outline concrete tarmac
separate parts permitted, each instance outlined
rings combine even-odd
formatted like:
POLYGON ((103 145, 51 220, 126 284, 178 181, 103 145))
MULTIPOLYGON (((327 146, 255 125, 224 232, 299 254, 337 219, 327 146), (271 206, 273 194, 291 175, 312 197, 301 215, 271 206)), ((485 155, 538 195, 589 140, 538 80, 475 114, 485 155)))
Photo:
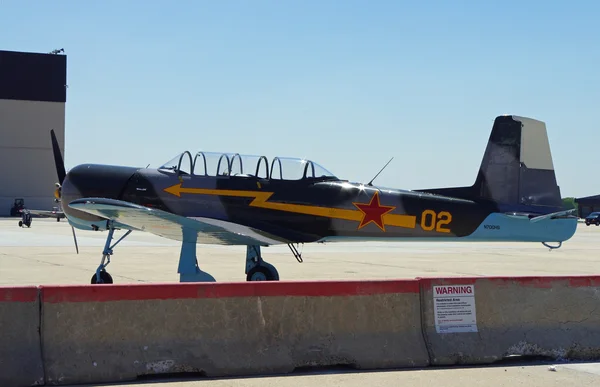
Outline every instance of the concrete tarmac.
MULTIPOLYGON (((592 275, 600 273, 600 227, 580 225, 575 235, 560 248, 551 251, 539 243, 426 242, 305 244, 299 248, 303 253, 304 263, 298 263, 286 245, 262 248, 263 258, 277 267, 282 280, 383 279, 413 278, 419 276, 489 276, 534 275, 538 276, 559 275, 592 275)), ((0 284, 88 284, 100 260, 107 233, 76 230, 80 253, 76 254, 71 229, 67 222, 35 218, 30 228, 18 228, 18 218, 1 218, 0 223, 0 284)), ((166 282, 178 282, 177 268, 179 255, 179 243, 145 233, 134 232, 116 247, 107 270, 112 276, 115 283, 166 282)), ((245 247, 198 245, 197 251, 199 266, 220 281, 244 281, 245 247)))
MULTIPOLYGON (((298 263, 286 246, 263 248, 263 257, 277 267, 283 280, 382 279, 413 278, 419 276, 595 275, 600 273, 600 227, 579 225, 576 235, 559 249, 551 251, 539 243, 462 243, 456 242, 340 243, 306 245, 302 248, 304 263, 298 263)), ((517 365, 489 367, 453 368, 375 372, 331 372, 298 373, 287 376, 206 380, 170 380, 160 379, 123 385, 131 386, 198 387, 248 387, 268 385, 279 386, 310 386, 318 384, 322 387, 375 385, 380 386, 473 386, 484 385, 491 387, 525 385, 529 386, 600 386, 600 365, 595 363, 571 364, 557 364, 555 372, 549 370, 547 365, 517 365)), ((0 223, 0 285, 88 284, 99 262, 106 236, 106 232, 76 231, 81 254, 76 254, 70 226, 64 221, 34 218, 31 228, 18 228, 18 218, 1 218, 0 223)), ((108 269, 116 283, 178 282, 177 267, 180 243, 146 234, 134 232, 116 247, 108 269)), ((218 281, 244 281, 245 247, 197 246, 199 266, 214 275, 218 281)))
MULTIPOLYGON (((327 372, 296 374, 285 376, 204 380, 180 380, 158 379, 150 381, 115 385, 125 387, 259 387, 265 386, 282 387, 300 387, 311 386, 328 387, 399 386, 422 387, 436 386, 445 387, 468 387, 472 386, 505 387, 525 386, 530 387, 597 387, 600 383, 600 363, 589 363, 587 364, 559 365, 520 365, 466 368, 462 367, 450 368, 431 368, 420 370, 410 370, 367 372, 327 372)), ((90 387, 103 385, 84 385, 90 387)))

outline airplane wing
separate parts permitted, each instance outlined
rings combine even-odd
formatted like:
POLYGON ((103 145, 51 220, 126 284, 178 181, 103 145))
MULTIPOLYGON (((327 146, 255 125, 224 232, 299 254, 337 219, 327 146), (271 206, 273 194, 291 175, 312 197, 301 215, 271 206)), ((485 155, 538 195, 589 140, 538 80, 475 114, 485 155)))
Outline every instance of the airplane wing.
POLYGON ((59 218, 65 218, 64 212, 60 211, 37 210, 30 209, 26 209, 29 213, 40 216, 50 217, 59 218))
POLYGON ((157 209, 149 208, 128 202, 103 198, 82 198, 69 203, 69 207, 129 226, 133 229, 140 230, 173 240, 187 241, 191 238, 197 238, 196 243, 230 245, 267 245, 288 243, 276 237, 256 229, 226 221, 209 218, 188 218, 157 209))

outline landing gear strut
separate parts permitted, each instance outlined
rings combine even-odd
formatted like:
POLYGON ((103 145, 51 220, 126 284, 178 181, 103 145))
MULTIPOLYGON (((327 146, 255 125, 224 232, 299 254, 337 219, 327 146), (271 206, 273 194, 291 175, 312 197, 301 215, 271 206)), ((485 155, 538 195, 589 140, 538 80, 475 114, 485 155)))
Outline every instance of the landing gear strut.
POLYGON ((297 247, 292 244, 288 244, 288 246, 292 252, 292 253, 299 263, 302 263, 303 261, 302 257, 301 252, 298 251, 297 247))
POLYGON ((113 248, 130 234, 133 230, 128 230, 120 239, 111 246, 110 244, 112 240, 115 229, 112 223, 109 220, 108 227, 108 234, 103 253, 101 262, 97 269, 95 274, 91 277, 91 284, 112 284, 113 280, 109 273, 105 270, 106 266, 110 263, 110 257, 113 253, 113 248))
POLYGON ((182 232, 183 239, 178 268, 178 272, 180 275, 180 282, 216 282, 216 279, 210 274, 200 269, 197 260, 196 252, 197 244, 197 231, 184 228, 182 232))
MULTIPOLYGON (((183 238, 178 269, 180 276, 180 282, 215 282, 215 278, 211 275, 203 271, 199 268, 196 256, 196 250, 197 234, 195 230, 183 229, 183 238)), ((279 281, 279 274, 276 267, 262 259, 261 250, 260 245, 248 245, 246 253, 246 264, 245 272, 247 276, 247 281, 279 281)), ((113 284, 113 277, 106 271, 106 267, 110 264, 110 258, 113 252, 114 247, 128 236, 133 230, 129 230, 111 246, 115 228, 111 220, 107 224, 108 233, 103 252, 101 262, 91 280, 91 284, 113 284)), ((295 257, 299 262, 303 262, 301 254, 296 247, 290 244, 289 247, 295 257)))
POLYGON ((247 281, 279 281, 279 275, 277 269, 269 263, 263 260, 261 255, 260 246, 254 245, 247 246, 246 261, 246 268, 245 272, 247 275, 247 281))

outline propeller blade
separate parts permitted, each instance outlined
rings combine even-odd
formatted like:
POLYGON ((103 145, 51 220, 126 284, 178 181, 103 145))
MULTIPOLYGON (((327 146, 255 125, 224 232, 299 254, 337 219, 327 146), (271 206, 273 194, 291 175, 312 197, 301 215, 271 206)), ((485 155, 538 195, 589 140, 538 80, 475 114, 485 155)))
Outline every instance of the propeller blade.
POLYGON ((54 131, 52 128, 51 133, 52 145, 54 158, 59 182, 62 185, 66 175, 66 172, 59 145, 54 131))
POLYGON ((78 245, 76 237, 75 230, 73 226, 71 226, 74 239, 75 246, 76 248, 77 254, 79 254, 78 245))

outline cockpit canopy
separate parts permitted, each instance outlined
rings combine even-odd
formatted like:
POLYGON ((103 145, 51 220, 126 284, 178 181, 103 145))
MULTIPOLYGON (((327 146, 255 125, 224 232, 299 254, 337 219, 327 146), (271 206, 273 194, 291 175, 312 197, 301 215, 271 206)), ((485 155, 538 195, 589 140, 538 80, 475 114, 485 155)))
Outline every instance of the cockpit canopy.
POLYGON ((160 170, 186 175, 207 176, 248 176, 266 179, 289 180, 298 180, 310 178, 324 179, 338 179, 333 174, 318 164, 310 160, 286 157, 274 157, 270 163, 265 156, 241 155, 237 153, 199 152, 193 157, 189 151, 185 151, 158 168, 160 170))

